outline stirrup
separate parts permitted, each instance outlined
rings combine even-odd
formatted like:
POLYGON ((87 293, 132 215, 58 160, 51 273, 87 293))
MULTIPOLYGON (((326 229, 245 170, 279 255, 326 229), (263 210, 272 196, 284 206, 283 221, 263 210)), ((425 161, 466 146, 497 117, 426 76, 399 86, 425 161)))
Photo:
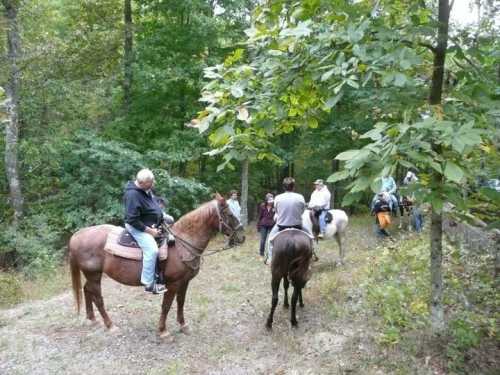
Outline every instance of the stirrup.
POLYGON ((167 290, 165 286, 158 284, 155 282, 154 282, 148 286, 145 287, 145 292, 146 292, 154 294, 162 294, 166 292, 167 292, 167 290))

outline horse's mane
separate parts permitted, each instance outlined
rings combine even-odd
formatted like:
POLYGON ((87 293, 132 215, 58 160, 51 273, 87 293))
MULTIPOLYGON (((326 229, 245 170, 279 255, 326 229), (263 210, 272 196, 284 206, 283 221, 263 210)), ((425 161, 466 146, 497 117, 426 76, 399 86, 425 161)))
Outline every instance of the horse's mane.
POLYGON ((206 221, 213 214, 214 204, 213 206, 213 200, 203 204, 197 208, 191 211, 180 217, 178 221, 174 225, 174 227, 184 227, 196 222, 201 221, 206 221))

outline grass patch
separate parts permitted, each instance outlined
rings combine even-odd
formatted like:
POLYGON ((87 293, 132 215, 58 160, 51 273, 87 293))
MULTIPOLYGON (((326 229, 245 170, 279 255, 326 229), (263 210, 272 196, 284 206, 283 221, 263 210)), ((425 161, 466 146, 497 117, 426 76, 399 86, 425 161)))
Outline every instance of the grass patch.
POLYGON ((61 265, 52 274, 44 274, 34 277, 28 277, 18 274, 0 272, 0 308, 6 308, 23 302, 35 300, 45 299, 69 290, 71 283, 67 265, 61 265))

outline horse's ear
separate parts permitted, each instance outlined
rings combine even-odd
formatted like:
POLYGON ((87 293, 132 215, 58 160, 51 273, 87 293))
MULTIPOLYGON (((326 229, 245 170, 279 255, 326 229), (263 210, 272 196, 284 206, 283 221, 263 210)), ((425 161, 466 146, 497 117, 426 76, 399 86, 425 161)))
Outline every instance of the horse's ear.
POLYGON ((215 192, 214 197, 218 202, 219 203, 225 203, 225 201, 224 197, 217 192, 215 192))

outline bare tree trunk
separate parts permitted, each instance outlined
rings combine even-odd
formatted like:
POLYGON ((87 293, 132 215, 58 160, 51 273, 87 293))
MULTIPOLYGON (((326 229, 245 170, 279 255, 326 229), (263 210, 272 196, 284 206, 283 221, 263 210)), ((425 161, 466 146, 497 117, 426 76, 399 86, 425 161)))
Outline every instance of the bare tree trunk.
POLYGON ((124 46, 124 77, 123 84, 124 106, 125 111, 129 112, 132 100, 131 96, 133 73, 133 29, 131 0, 124 0, 124 21, 125 25, 124 46))
POLYGON ((242 225, 246 227, 248 224, 248 188, 249 166, 249 161, 250 160, 246 159, 242 161, 241 182, 241 221, 242 225))
POLYGON ((6 88, 7 101, 6 102, 8 117, 6 124, 5 135, 5 159, 6 175, 9 186, 10 196, 10 203, 14 211, 13 224, 16 228, 23 214, 23 203, 24 201, 21 188, 21 183, 19 175, 18 160, 19 118, 19 103, 20 73, 18 62, 21 52, 20 38, 17 21, 18 6, 18 2, 14 0, 2 0, 5 10, 5 14, 7 21, 7 35, 8 57, 9 66, 10 70, 8 82, 6 88))
MULTIPOLYGON (((430 315, 431 327, 434 333, 439 333, 445 328, 444 311, 442 301, 443 288, 442 271, 442 212, 433 208, 431 222, 431 246, 430 263, 431 285, 431 292, 430 315)), ((438 35, 437 44, 434 50, 433 74, 429 100, 429 104, 437 109, 435 111, 438 116, 442 116, 442 108, 441 110, 444 70, 448 39, 448 32, 450 9, 449 0, 439 0, 438 27, 438 35)), ((435 184, 440 184, 442 176, 435 174, 433 180, 435 184)), ((439 152, 439 146, 434 145, 434 149, 439 152)))

